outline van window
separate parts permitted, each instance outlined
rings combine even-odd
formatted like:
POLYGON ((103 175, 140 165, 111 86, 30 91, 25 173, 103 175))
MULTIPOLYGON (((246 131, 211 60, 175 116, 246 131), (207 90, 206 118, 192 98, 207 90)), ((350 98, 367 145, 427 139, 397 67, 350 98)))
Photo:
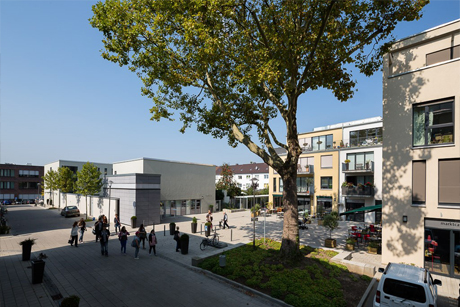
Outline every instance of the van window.
POLYGON ((389 278, 386 278, 384 284, 383 288, 383 292, 390 295, 420 303, 426 303, 426 297, 424 289, 421 285, 419 285, 402 281, 389 278))

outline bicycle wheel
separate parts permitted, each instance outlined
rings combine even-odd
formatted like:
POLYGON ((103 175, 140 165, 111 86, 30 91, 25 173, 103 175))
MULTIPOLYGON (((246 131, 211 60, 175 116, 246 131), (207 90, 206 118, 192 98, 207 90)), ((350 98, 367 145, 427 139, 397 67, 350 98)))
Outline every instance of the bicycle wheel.
POLYGON ((219 237, 217 236, 215 236, 212 241, 212 245, 215 246, 217 246, 219 242, 219 237))
POLYGON ((202 241, 201 245, 200 243, 200 248, 202 251, 206 249, 207 243, 206 241, 202 241))

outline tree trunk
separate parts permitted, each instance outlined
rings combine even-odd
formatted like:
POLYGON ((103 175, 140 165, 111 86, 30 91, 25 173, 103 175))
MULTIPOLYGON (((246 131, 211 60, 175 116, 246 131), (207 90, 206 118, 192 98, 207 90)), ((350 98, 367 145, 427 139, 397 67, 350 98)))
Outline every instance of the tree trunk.
POLYGON ((88 209, 87 200, 87 196, 85 196, 86 210, 86 219, 88 219, 88 209))
POLYGON ((283 182, 283 197, 284 219, 283 232, 281 250, 281 256, 284 258, 295 258, 300 255, 299 244, 298 212, 296 177, 296 166, 294 163, 293 166, 288 173, 282 176, 283 182))

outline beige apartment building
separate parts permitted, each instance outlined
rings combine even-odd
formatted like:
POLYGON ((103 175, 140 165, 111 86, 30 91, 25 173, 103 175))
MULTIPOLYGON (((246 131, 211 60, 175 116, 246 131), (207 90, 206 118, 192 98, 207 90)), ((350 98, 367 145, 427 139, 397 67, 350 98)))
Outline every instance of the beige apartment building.
POLYGON ((383 73, 383 155, 382 262, 402 262, 428 268, 437 273, 460 278, 460 103, 460 19, 451 22, 398 41, 384 58, 383 73))

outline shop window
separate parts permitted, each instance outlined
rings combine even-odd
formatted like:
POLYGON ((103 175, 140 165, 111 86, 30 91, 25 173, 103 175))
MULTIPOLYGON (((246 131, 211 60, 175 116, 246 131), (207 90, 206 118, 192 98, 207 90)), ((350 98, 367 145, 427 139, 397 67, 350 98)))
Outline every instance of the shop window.
POLYGON ((436 103, 414 106, 413 111, 413 146, 423 146, 454 143, 454 124, 453 101, 451 100, 436 103))
POLYGON ((438 182, 439 186, 439 204, 442 205, 460 205, 460 159, 450 159, 448 160, 439 160, 439 178, 438 182))
POLYGON ((412 164, 412 205, 425 205, 426 197, 426 161, 413 161, 412 164))

